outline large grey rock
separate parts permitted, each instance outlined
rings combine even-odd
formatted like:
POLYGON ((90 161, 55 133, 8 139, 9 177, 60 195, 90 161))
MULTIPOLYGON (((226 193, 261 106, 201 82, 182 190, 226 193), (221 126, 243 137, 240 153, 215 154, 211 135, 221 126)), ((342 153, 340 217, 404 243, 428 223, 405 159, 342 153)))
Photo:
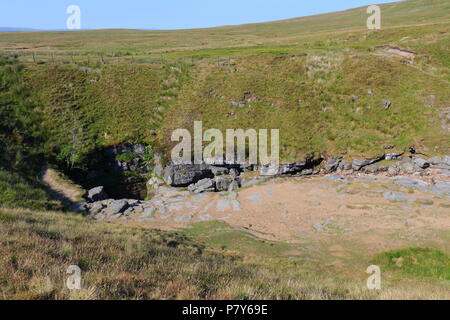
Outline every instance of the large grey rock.
POLYGON ((306 165, 306 162, 302 161, 297 161, 299 162, 286 163, 281 165, 279 172, 281 174, 294 174, 298 173, 304 169, 306 165))
POLYGON ((426 168, 430 167, 430 163, 424 159, 419 157, 415 157, 417 158, 413 158, 415 159, 413 160, 415 165, 422 169, 426 169, 426 168))
POLYGON ((105 214, 110 215, 114 215, 123 213, 129 206, 128 202, 125 200, 112 200, 103 211, 105 214))
POLYGON ((234 180, 233 177, 229 176, 221 175, 223 176, 216 176, 214 179, 216 190, 220 192, 221 191, 228 191, 229 187, 234 180))
POLYGON ((215 182, 214 180, 209 178, 204 178, 206 179, 203 179, 194 184, 189 185, 188 190, 193 193, 211 192, 215 191, 215 182))
POLYGON ((95 215, 101 212, 105 206, 104 205, 104 204, 100 202, 95 202, 97 203, 88 204, 87 207, 88 211, 90 215, 95 215))
POLYGON ((389 109, 391 107, 392 103, 393 102, 389 99, 385 98, 381 100, 382 105, 385 110, 389 109))
POLYGON ((374 174, 375 173, 384 172, 388 171, 388 167, 386 166, 380 166, 373 164, 374 165, 369 165, 365 167, 364 166, 361 170, 366 173, 374 174))
POLYGON ((364 167, 375 163, 380 161, 384 159, 384 154, 383 156, 375 158, 369 159, 354 159, 352 163, 352 167, 355 171, 359 171, 360 169, 364 167))
POLYGON ((284 174, 296 174, 302 171, 306 166, 306 162, 304 161, 297 161, 299 162, 286 163, 282 164, 278 167, 270 165, 262 166, 259 167, 260 176, 261 175, 266 176, 270 176, 284 174))
POLYGON ((104 188, 103 186, 99 186, 89 190, 88 193, 87 198, 88 202, 93 202, 102 201, 108 199, 108 196, 104 190, 104 188))
POLYGON ((325 170, 328 172, 333 172, 337 170, 339 166, 340 162, 341 164, 341 159, 337 158, 331 158, 327 160, 325 164, 325 170))
POLYGON ((338 169, 341 171, 347 170, 351 170, 352 169, 352 165, 351 163, 347 163, 342 161, 339 164, 338 169))
POLYGON ((195 165, 197 164, 181 164, 179 165, 171 165, 166 167, 164 171, 164 181, 168 184, 172 186, 179 187, 186 187, 203 179, 208 178, 213 178, 214 176, 209 165, 203 164, 195 165))

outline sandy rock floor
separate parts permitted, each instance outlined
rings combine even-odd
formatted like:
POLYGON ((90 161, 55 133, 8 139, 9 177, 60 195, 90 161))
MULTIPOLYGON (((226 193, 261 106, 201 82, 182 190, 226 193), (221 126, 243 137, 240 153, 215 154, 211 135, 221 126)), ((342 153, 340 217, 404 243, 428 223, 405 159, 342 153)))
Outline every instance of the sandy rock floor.
MULTIPOLYGON (((194 194, 168 188, 161 191, 158 200, 159 206, 152 216, 144 218, 137 216, 128 217, 126 223, 154 228, 167 229, 185 228, 196 222, 217 220, 226 222, 238 230, 243 230, 256 237, 268 240, 293 243, 324 242, 331 254, 337 257, 349 254, 340 243, 345 242, 367 248, 375 248, 380 251, 410 245, 426 245, 432 243, 446 250, 450 250, 448 235, 450 228, 450 196, 446 194, 434 194, 429 190, 422 191, 415 188, 398 184, 399 177, 393 178, 380 176, 372 177, 366 176, 332 176, 301 178, 280 178, 231 193, 212 193, 194 194)), ((438 178, 445 183, 450 182, 448 177, 427 177, 421 181, 432 184, 431 180, 438 178)), ((404 177, 408 179, 418 177, 404 177)))

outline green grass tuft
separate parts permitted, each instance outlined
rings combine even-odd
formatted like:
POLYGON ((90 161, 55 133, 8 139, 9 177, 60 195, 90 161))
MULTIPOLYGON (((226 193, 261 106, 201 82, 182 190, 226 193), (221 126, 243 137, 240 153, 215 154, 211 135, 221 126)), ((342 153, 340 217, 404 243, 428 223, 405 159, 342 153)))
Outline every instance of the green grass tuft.
POLYGON ((382 270, 393 272, 400 275, 415 278, 421 277, 442 280, 450 280, 450 255, 435 249, 421 248, 407 248, 409 249, 397 250, 384 253, 376 257, 373 262, 381 267, 382 270))

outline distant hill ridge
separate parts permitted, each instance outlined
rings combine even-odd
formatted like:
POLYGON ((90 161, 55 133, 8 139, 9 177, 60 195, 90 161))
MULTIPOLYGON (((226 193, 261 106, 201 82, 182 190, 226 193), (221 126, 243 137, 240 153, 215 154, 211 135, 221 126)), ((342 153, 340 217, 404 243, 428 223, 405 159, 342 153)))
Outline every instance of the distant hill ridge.
POLYGON ((43 31, 41 30, 29 28, 25 28, 9 27, 0 27, 0 32, 12 32, 29 31, 43 31))

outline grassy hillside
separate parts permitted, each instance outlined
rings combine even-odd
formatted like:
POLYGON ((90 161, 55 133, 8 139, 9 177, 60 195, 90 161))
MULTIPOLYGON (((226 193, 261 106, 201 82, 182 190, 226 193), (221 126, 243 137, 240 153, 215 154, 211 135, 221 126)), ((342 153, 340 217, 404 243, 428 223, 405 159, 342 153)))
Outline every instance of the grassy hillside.
POLYGON ((197 244, 179 234, 147 230, 138 228, 124 227, 92 222, 78 216, 47 212, 43 213, 24 211, 0 210, 0 240, 2 247, 7 249, 0 259, 0 296, 19 299, 194 299, 239 299, 340 298, 348 296, 343 292, 339 292, 331 286, 327 288, 313 285, 311 280, 307 285, 301 278, 294 280, 271 267, 244 261, 238 255, 218 253, 197 244), (64 285, 65 271, 70 264, 77 264, 82 269, 83 291, 70 292, 64 285), (26 245, 27 250, 20 249, 26 245))
POLYGON ((446 114, 450 99, 448 88, 450 81, 450 21, 447 1, 411 0, 382 5, 383 27, 382 31, 372 32, 365 30, 365 7, 336 13, 267 23, 206 29, 167 31, 102 30, 98 31, 0 34, 0 48, 12 52, 16 46, 21 48, 19 58, 27 67, 21 78, 43 105, 43 123, 48 130, 45 145, 48 154, 72 167, 85 167, 89 155, 97 149, 125 141, 150 143, 167 152, 171 149, 170 136, 173 129, 192 126, 194 120, 204 120, 205 127, 224 128, 280 128, 283 160, 292 160, 310 153, 344 154, 350 157, 379 153, 385 144, 394 144, 400 150, 414 144, 431 154, 449 153, 449 120, 446 114), (418 53, 412 61, 393 56, 378 46, 387 44, 418 53), (55 54, 31 60, 30 50, 55 54), (384 110, 382 99, 389 99, 392 103, 390 109, 384 110))
POLYGON ((0 151, 0 206, 33 208, 40 209, 60 208, 58 203, 51 201, 38 179, 39 171, 45 157, 44 142, 47 134, 42 126, 42 107, 30 89, 23 81, 23 66, 13 59, 5 59, 0 57, 0 151))
POLYGON ((204 120, 204 128, 280 128, 283 160, 296 159, 308 153, 346 154, 350 157, 382 152, 382 145, 395 144, 399 150, 415 144, 430 154, 444 154, 450 152, 448 125, 450 120, 444 116, 450 102, 449 83, 449 37, 439 31, 450 29, 447 25, 404 28, 373 33, 349 33, 344 36, 312 39, 300 47, 277 47, 264 53, 255 51, 226 52, 229 49, 219 49, 230 54, 230 58, 217 63, 213 60, 198 60, 192 63, 187 60, 167 60, 157 63, 111 63, 98 65, 78 63, 28 65, 24 80, 35 92, 44 106, 45 120, 51 131, 47 142, 56 155, 67 149, 72 164, 81 164, 88 153, 96 149, 125 141, 153 143, 167 152, 171 149, 170 134, 176 128, 191 128, 194 120, 204 120), (383 55, 383 50, 374 47, 387 43, 418 52, 413 64, 397 57, 383 55), (382 99, 393 101, 390 109, 384 110, 382 99), (402 42, 398 41, 406 36, 412 37, 402 42), (432 107, 427 101, 434 96, 432 107), (236 107, 240 102, 244 107, 236 107))
MULTIPOLYGON (((302 39, 323 34, 346 32, 350 30, 355 31, 364 31, 366 27, 366 6, 341 12, 292 19, 273 22, 203 29, 164 31, 112 30, 69 32, 60 31, 56 32, 36 32, 6 33, 0 34, 0 49, 17 50, 21 48, 38 51, 56 50, 61 51, 98 52, 115 52, 124 54, 153 53, 180 51, 187 53, 193 50, 217 48, 260 46, 288 44, 295 45, 302 39)), ((382 26, 387 29, 394 27, 446 22, 450 21, 450 8, 447 0, 409 0, 380 5, 382 9, 382 26)))

